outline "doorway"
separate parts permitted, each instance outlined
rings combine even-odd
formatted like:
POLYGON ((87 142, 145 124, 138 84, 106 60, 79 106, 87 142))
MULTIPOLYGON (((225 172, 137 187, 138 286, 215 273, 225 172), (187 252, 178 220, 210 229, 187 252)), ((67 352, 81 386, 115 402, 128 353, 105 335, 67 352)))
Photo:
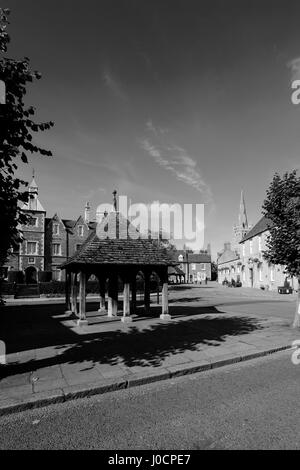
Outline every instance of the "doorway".
POLYGON ((25 273, 25 280, 26 284, 37 284, 37 271, 35 267, 31 266, 31 267, 26 268, 25 273))

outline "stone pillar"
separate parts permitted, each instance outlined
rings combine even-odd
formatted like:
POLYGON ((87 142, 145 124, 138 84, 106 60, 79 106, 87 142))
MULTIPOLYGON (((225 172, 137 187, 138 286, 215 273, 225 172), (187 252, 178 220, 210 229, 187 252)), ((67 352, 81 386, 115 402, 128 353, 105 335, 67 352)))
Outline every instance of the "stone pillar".
POLYGON ((100 299, 100 303, 98 311, 100 312, 104 312, 106 311, 105 300, 105 280, 100 278, 99 281, 99 287, 100 299))
POLYGON ((131 284, 131 310, 133 314, 136 312, 136 277, 135 275, 132 279, 131 284))
POLYGON ((72 273, 71 278, 71 308, 73 313, 77 316, 78 316, 77 303, 77 273, 72 273))
POLYGON ((168 303, 168 277, 169 276, 165 275, 162 280, 163 281, 162 290, 162 313, 160 316, 161 319, 166 320, 170 320, 171 318, 170 314, 169 316, 168 303))
POLYGON ((70 297, 71 279, 71 273, 66 270, 65 277, 65 298, 66 308, 65 313, 68 314, 72 314, 71 300, 70 297))
POLYGON ((79 314, 80 319, 76 322, 78 326, 83 326, 88 324, 88 322, 86 318, 86 274, 83 270, 80 273, 80 284, 79 303, 79 308, 80 306, 79 314))
POLYGON ((108 317, 112 317, 117 316, 118 306, 118 278, 116 275, 112 275, 109 277, 108 296, 108 317))
POLYGON ((132 317, 130 315, 130 284, 127 279, 124 283, 123 298, 123 315, 121 319, 121 320, 123 323, 127 323, 132 321, 132 317))
POLYGON ((144 277, 144 302, 145 312, 148 313, 149 313, 150 307, 150 274, 147 272, 145 272, 144 277))

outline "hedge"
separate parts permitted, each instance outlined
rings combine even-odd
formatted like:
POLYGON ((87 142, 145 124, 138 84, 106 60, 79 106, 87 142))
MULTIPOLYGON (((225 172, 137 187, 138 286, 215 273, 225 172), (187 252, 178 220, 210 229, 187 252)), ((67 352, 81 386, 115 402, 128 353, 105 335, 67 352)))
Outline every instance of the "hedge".
POLYGON ((14 295, 16 290, 16 284, 12 282, 0 281, 1 285, 0 286, 1 294, 4 295, 14 295))
POLYGON ((8 271, 8 283, 18 283, 22 284, 24 281, 24 275, 23 271, 19 271, 11 270, 12 271, 8 271))
MULTIPOLYGON (((45 295, 65 295, 65 281, 51 281, 49 282, 38 282, 39 290, 40 294, 45 295)), ((16 293, 18 282, 13 282, 1 281, 1 291, 3 295, 13 295, 16 293)), ((99 294, 99 285, 98 281, 88 281, 86 290, 87 294, 99 294)), ((144 289, 144 282, 141 278, 136 280, 136 288, 137 292, 142 292, 144 289)), ((157 282, 154 280, 150 280, 150 288, 151 292, 157 292, 157 282)), ((118 290, 121 292, 123 291, 123 283, 119 280, 118 290)), ((26 284, 22 284, 22 286, 26 287, 26 284)))

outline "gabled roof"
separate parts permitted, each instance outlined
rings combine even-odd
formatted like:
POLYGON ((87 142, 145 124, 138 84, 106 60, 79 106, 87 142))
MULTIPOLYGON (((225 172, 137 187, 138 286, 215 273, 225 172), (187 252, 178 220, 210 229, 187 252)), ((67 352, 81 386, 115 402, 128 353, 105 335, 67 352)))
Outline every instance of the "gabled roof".
POLYGON ((264 216, 257 222, 257 223, 243 238, 240 243, 242 243, 249 239, 250 239, 266 231, 273 225, 272 221, 264 216))
POLYGON ((178 266, 169 266, 168 269, 168 275, 178 275, 185 276, 184 270, 183 272, 178 266))
POLYGON ((66 229, 70 231, 71 230, 73 229, 76 223, 76 221, 75 220, 63 219, 62 220, 62 221, 66 229))
POLYGON ((65 263, 60 267, 64 268, 69 265, 80 264, 113 264, 146 265, 160 265, 169 266, 177 264, 179 262, 174 262, 166 250, 150 239, 141 238, 137 229, 121 214, 113 211, 103 218, 99 225, 91 233, 78 251, 65 263), (139 238, 131 237, 124 237, 128 230, 135 234, 139 238), (112 232, 115 226, 116 230, 115 238, 112 232))
POLYGON ((219 265, 225 263, 227 263, 231 261, 235 261, 239 259, 239 255, 234 251, 230 249, 229 251, 228 249, 222 252, 218 258, 217 262, 218 264, 219 265))
MULTIPOLYGON (((72 233, 72 231, 74 228, 79 219, 79 217, 77 220, 65 219, 61 219, 62 222, 65 227, 68 231, 72 233)), ((95 222, 91 222, 87 225, 91 229, 96 229, 97 223, 95 222)), ((45 219, 46 223, 46 226, 53 220, 55 216, 51 217, 53 218, 47 218, 45 219)))
POLYGON ((82 215, 79 215, 78 219, 76 220, 74 226, 78 224, 83 225, 87 225, 82 215))
POLYGON ((210 254, 202 253, 189 253, 188 256, 188 261, 192 263, 210 263, 211 261, 211 256, 210 254))

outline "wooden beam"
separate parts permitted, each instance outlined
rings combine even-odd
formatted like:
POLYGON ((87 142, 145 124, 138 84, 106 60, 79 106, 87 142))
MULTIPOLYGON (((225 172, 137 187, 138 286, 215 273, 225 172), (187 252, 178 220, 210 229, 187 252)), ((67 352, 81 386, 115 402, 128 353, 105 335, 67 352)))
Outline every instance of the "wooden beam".
POLYGON ((83 326, 88 324, 88 322, 86 318, 86 272, 81 270, 80 275, 80 291, 79 296, 80 296, 79 300, 80 312, 79 311, 80 317, 77 323, 78 326, 83 326))
POLYGON ((110 317, 117 316, 118 306, 118 278, 116 274, 112 274, 109 278, 108 295, 108 317, 110 317))
POLYGON ((135 274, 132 278, 131 283, 131 309, 132 313, 135 313, 136 311, 136 278, 135 274))
POLYGON ((170 314, 169 316, 168 296, 168 275, 166 271, 162 277, 163 286, 162 284, 162 312, 160 316, 161 319, 166 320, 170 320, 171 318, 170 314))
POLYGON ((124 283, 123 298, 123 315, 121 319, 122 322, 125 323, 130 322, 132 321, 132 317, 130 315, 130 284, 128 280, 127 279, 124 283))
POLYGON ((70 295, 71 281, 71 273, 67 270, 66 269, 65 276, 65 309, 66 307, 65 313, 67 314, 71 314, 72 312, 70 295))
POLYGON ((77 300, 77 273, 72 273, 71 278, 71 308, 73 313, 78 317, 77 300))
POLYGON ((104 312, 106 311, 105 298, 105 294, 106 290, 105 285, 105 279, 100 277, 99 280, 99 284, 100 302, 98 311, 100 312, 104 312))
POLYGON ((146 313, 149 313, 150 307, 150 273, 147 271, 145 271, 144 274, 144 305, 146 313))

